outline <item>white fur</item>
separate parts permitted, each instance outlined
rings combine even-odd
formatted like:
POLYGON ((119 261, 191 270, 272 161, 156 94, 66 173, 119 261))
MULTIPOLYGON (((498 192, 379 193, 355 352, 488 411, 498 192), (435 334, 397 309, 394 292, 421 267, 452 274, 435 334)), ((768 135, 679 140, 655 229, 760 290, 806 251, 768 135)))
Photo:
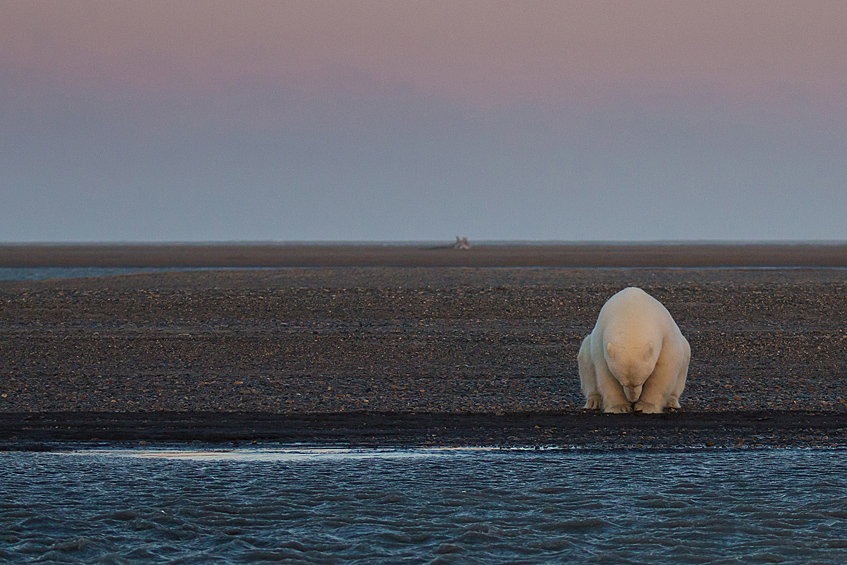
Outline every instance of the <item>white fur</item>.
POLYGON ((594 330, 584 339, 578 355, 578 364, 582 391, 587 398, 585 408, 602 410, 609 413, 623 413, 637 411, 648 413, 661 413, 666 407, 679 408, 679 399, 685 385, 690 358, 689 344, 666 308, 658 301, 639 288, 629 287, 612 296, 602 307, 594 330))

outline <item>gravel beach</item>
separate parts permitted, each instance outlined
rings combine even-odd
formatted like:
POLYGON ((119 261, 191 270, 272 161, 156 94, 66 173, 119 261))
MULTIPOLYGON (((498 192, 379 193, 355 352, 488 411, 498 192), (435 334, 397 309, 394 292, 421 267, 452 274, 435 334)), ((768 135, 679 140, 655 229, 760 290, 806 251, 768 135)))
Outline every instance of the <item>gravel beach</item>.
POLYGON ((657 446, 847 445, 847 271, 841 268, 791 269, 701 268, 697 269, 429 267, 294 267, 281 269, 171 272, 89 278, 0 283, 0 443, 9 449, 29 442, 115 440, 313 441, 389 445, 444 445, 509 444, 603 447, 657 446), (640 286, 665 304, 692 345, 692 360, 681 410, 661 416, 606 416, 583 411, 575 356, 605 300, 625 286, 640 286), (229 426, 201 414, 226 415, 229 426), (362 418, 379 432, 362 434, 362 418))

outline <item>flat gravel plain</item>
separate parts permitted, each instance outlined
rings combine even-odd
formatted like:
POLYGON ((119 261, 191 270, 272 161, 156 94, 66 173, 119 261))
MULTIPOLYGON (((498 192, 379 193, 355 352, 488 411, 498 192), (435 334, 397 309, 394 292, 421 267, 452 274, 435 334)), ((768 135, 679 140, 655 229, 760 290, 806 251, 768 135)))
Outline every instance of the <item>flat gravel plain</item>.
MULTIPOLYGON (((537 429, 556 428, 557 434, 523 434, 524 442, 566 445, 737 445, 847 445, 842 425, 847 419, 847 269, 631 269, 407 267, 328 267, 180 272, 0 283, 0 414, 7 413, 0 440, 11 446, 25 437, 34 417, 63 414, 73 426, 94 414, 122 414, 126 426, 140 415, 182 414, 184 425, 201 413, 253 414, 260 420, 272 414, 281 430, 289 422, 314 421, 313 432, 331 416, 341 429, 362 417, 382 418, 385 433, 375 442, 392 443, 389 418, 411 418, 419 432, 394 437, 402 444, 425 444, 440 436, 431 430, 463 426, 470 414, 521 429, 520 416, 546 418, 537 429), (635 440, 621 439, 621 426, 652 427, 649 416, 600 416, 583 411, 575 358, 582 338, 589 332, 604 301, 625 286, 639 286, 666 305, 692 346, 692 361, 680 411, 659 417, 677 428, 676 434, 644 432, 635 440), (767 422, 770 430, 744 431, 731 423, 746 413, 746 421, 767 422), (685 427, 712 430, 686 439, 685 427), (448 418, 433 428, 427 417, 448 418)), ((441 434, 455 445, 484 442, 497 434, 441 434)), ((218 439, 250 439, 244 421, 218 439)), ((283 431, 259 434, 261 438, 295 441, 283 431)), ((83 430, 75 440, 107 436, 83 430)), ((325 437, 303 432, 299 439, 325 437)))

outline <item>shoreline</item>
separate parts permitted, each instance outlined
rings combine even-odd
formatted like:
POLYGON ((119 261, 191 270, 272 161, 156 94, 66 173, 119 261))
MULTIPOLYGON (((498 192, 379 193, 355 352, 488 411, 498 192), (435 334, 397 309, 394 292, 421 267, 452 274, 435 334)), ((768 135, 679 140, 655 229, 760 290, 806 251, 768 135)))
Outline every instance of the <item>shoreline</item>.
POLYGON ((0 244, 0 267, 181 267, 210 268, 353 267, 374 266, 397 267, 520 267, 615 268, 722 267, 726 268, 761 267, 847 267, 847 243, 690 243, 611 243, 511 244, 482 243, 466 250, 453 249, 451 245, 405 244, 128 244, 0 244))

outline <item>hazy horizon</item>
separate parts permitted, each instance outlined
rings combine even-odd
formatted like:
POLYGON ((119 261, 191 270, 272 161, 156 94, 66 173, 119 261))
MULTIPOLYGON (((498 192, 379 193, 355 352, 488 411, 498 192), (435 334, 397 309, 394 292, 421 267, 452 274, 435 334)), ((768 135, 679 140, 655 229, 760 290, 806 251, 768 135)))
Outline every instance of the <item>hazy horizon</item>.
POLYGON ((641 242, 689 241, 802 242, 847 240, 847 10, 847 3, 834 1, 675 2, 670 0, 529 2, 467 0, 397 3, 380 0, 199 2, 154 0, 139 4, 75 0, 60 3, 0 0, 0 242, 440 242, 462 236, 474 241, 641 242))
MULTIPOLYGON (((448 246, 456 242, 449 238, 427 240, 225 240, 143 241, 139 240, 89 241, 0 241, 0 246, 185 246, 267 246, 271 245, 311 246, 406 246, 429 245, 448 246)), ((732 246, 736 245, 837 246, 847 245, 847 240, 589 240, 470 240, 472 246, 633 246, 732 246)))

